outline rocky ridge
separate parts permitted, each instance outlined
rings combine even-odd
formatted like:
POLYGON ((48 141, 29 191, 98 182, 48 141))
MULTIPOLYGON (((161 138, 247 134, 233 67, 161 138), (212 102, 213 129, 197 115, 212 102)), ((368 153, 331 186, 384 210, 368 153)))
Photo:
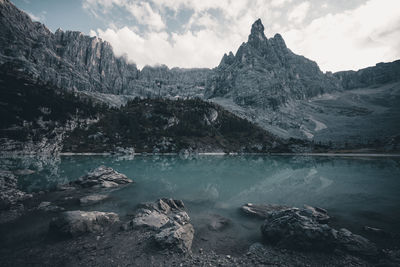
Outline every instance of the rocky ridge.
POLYGON ((205 75, 210 71, 206 69, 192 69, 188 70, 175 68, 171 70, 164 66, 146 67, 140 72, 134 63, 129 63, 124 56, 116 57, 110 44, 96 37, 90 37, 76 31, 65 31, 58 29, 54 34, 44 25, 38 22, 33 22, 26 13, 18 9, 8 0, 4 0, 0 4, 0 67, 3 72, 14 73, 28 77, 32 80, 69 90, 90 91, 121 95, 155 96, 160 95, 173 97, 179 95, 202 96, 204 87, 205 75))
POLYGON ((305 99, 325 93, 334 91, 341 90, 341 86, 335 78, 323 74, 316 63, 301 56, 296 55, 286 46, 285 42, 280 34, 276 34, 273 38, 268 39, 264 33, 264 26, 259 18, 252 26, 251 31, 247 42, 241 45, 235 55, 231 51, 228 55, 224 55, 220 63, 207 83, 206 94, 206 98, 212 98, 219 97, 230 98, 236 103, 242 106, 249 106, 275 109, 279 106, 286 103, 290 100, 297 99, 305 99))

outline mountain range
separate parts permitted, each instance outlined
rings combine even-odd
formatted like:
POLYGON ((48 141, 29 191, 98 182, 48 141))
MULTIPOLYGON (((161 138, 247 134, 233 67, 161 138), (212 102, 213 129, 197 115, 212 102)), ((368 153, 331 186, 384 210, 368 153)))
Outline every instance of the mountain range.
POLYGON ((8 0, 0 0, 0 72, 7 77, 11 76, 26 80, 30 83, 73 92, 80 98, 117 107, 124 105, 135 98, 161 98, 166 101, 183 98, 195 98, 216 104, 239 117, 256 124, 281 140, 293 138, 329 144, 338 148, 382 147, 385 151, 399 150, 400 128, 400 60, 389 63, 379 63, 375 66, 356 71, 345 71, 334 73, 323 73, 315 62, 292 52, 286 45, 281 35, 277 34, 270 39, 265 36, 263 23, 258 19, 252 26, 248 40, 241 45, 235 54, 231 52, 223 56, 219 65, 213 69, 195 69, 169 68, 165 65, 157 66, 145 66, 141 71, 124 57, 115 57, 111 44, 96 37, 90 37, 78 32, 57 30, 54 34, 39 22, 33 22, 27 14, 17 8, 8 0))

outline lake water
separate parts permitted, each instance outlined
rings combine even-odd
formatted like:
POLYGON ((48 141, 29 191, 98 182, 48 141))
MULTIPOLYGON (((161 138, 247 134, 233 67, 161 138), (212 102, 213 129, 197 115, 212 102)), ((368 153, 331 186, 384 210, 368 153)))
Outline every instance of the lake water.
POLYGON ((0 168, 13 170, 22 169, 36 170, 35 174, 20 176, 20 187, 30 191, 37 191, 74 180, 100 165, 109 166, 133 179, 135 183, 113 193, 110 200, 87 209, 118 212, 122 216, 132 212, 138 203, 165 197, 183 200, 194 225, 198 235, 206 234, 207 217, 214 213, 232 220, 232 224, 225 234, 215 233, 217 242, 224 242, 227 238, 234 241, 245 240, 243 244, 254 242, 260 238, 259 227, 261 223, 245 216, 239 210, 240 206, 246 203, 273 203, 301 207, 305 204, 325 208, 332 217, 332 224, 336 227, 345 227, 359 234, 363 226, 377 227, 393 233, 400 233, 400 158, 390 157, 385 158, 363 157, 274 156, 199 156, 191 158, 184 158, 177 156, 137 156, 133 157, 101 156, 63 156, 59 158, 46 159, 34 157, 0 159, 0 168))

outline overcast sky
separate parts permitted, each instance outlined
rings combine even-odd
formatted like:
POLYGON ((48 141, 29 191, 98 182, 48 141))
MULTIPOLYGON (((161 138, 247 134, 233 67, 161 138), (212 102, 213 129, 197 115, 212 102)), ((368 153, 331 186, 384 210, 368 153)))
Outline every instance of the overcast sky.
POLYGON ((238 0, 64 0, 11 0, 15 5, 25 11, 35 20, 41 21, 53 31, 60 27, 64 30, 78 30, 90 35, 95 35, 110 42, 117 55, 127 54, 129 60, 137 64, 141 68, 145 65, 165 64, 171 67, 216 67, 224 54, 230 51, 235 53, 242 42, 246 42, 252 23, 260 17, 265 27, 265 33, 268 38, 277 33, 281 33, 289 48, 294 52, 305 56, 317 62, 323 71, 335 71, 361 68, 374 65, 379 62, 385 62, 400 59, 400 0, 238 0))

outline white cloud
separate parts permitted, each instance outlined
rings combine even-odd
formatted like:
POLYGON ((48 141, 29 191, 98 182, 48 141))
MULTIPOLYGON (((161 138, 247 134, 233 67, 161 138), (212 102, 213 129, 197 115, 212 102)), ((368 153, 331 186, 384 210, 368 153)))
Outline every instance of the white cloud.
POLYGON ((127 11, 136 18, 138 24, 145 25, 154 30, 163 30, 166 26, 161 16, 158 11, 153 10, 153 9, 149 2, 145 1, 139 1, 117 0, 84 0, 82 6, 86 10, 90 12, 93 15, 98 18, 100 17, 99 13, 104 14, 110 13, 114 7, 119 7, 127 11))
MULTIPOLYGON (((231 51, 236 52, 241 43, 247 40, 251 25, 257 18, 261 18, 265 27, 266 35, 270 37, 277 32, 282 34, 289 48, 295 52, 317 61, 321 69, 335 71, 347 69, 356 69, 369 66, 381 61, 390 61, 400 58, 400 0, 369 0, 363 5, 351 10, 344 10, 335 14, 328 14, 329 10, 336 10, 331 2, 326 8, 319 5, 311 5, 312 1, 307 1, 277 0, 270 1, 260 0, 222 0, 218 1, 210 0, 195 1, 183 0, 108 0, 85 0, 84 5, 88 9, 92 8, 96 14, 105 14, 115 7, 121 7, 128 11, 141 23, 147 27, 144 31, 132 25, 121 27, 114 26, 104 30, 91 31, 90 35, 96 35, 110 42, 118 55, 126 54, 130 60, 136 62, 140 68, 145 65, 166 64, 170 67, 216 67, 224 53, 231 51), (182 26, 181 30, 171 31, 165 21, 166 15, 174 17, 181 10, 192 10, 193 14, 182 26), (283 15, 289 10, 289 16, 283 15)), ((111 20, 108 25, 114 25, 111 20)))
POLYGON ((30 18, 34 21, 43 22, 45 21, 46 12, 44 11, 43 11, 38 15, 36 15, 30 12, 26 11, 23 11, 28 14, 30 18))
POLYGON ((308 2, 304 2, 294 7, 292 11, 289 13, 288 17, 289 21, 292 21, 296 23, 300 23, 305 19, 310 8, 310 3, 308 2))
POLYGON ((140 24, 145 24, 157 30, 165 29, 165 25, 159 13, 155 12, 152 8, 148 2, 138 2, 140 3, 136 3, 128 4, 125 6, 130 13, 135 17, 140 24))
POLYGON ((400 1, 396 0, 371 0, 363 5, 353 10, 349 10, 338 14, 329 14, 325 16, 314 20, 308 25, 302 28, 289 30, 283 34, 288 45, 295 52, 302 54, 316 61, 323 70, 337 71, 348 69, 357 69, 373 65, 378 62, 385 61, 391 61, 400 57, 400 52, 398 48, 400 47, 400 1))
POLYGON ((96 35, 112 44, 114 51, 119 56, 125 54, 128 56, 128 60, 136 63, 140 69, 146 65, 155 65, 164 63, 171 67, 175 66, 186 67, 213 67, 217 65, 226 49, 234 43, 237 48, 241 41, 239 36, 235 35, 222 39, 218 34, 211 30, 205 29, 196 32, 188 31, 183 34, 172 33, 171 36, 165 32, 152 32, 142 36, 128 28, 125 27, 118 30, 107 29, 106 31, 98 30, 96 35))
POLYGON ((40 17, 35 15, 32 13, 26 11, 26 12, 33 21, 39 21, 42 19, 40 17))
POLYGON ((286 4, 287 3, 289 3, 293 1, 291 0, 272 0, 271 5, 275 7, 280 7, 286 4))

